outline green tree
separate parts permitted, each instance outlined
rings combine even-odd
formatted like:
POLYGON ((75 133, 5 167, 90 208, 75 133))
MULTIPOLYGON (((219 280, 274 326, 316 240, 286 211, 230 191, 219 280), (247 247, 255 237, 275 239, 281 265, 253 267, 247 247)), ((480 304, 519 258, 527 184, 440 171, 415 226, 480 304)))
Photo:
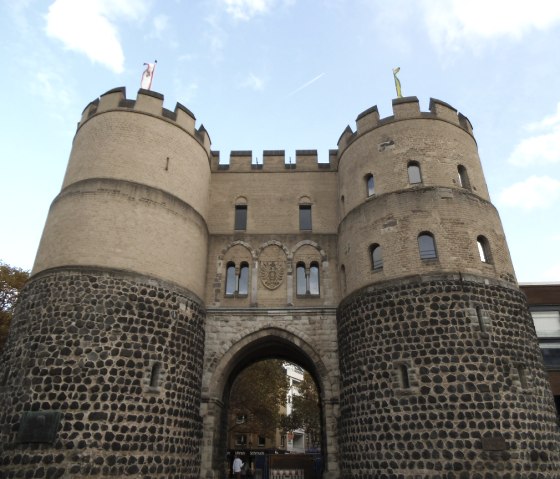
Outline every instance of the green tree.
POLYGON ((279 426, 281 412, 280 408, 285 407, 287 393, 289 385, 282 360, 264 360, 253 364, 242 371, 236 379, 231 389, 229 410, 230 414, 229 431, 253 433, 269 438, 274 437, 276 430, 279 426), (242 417, 242 420, 235 420, 242 417))
POLYGON ((292 397, 292 410, 290 415, 281 417, 281 424, 282 428, 285 432, 303 429, 308 437, 309 445, 313 447, 319 447, 321 440, 321 431, 320 402, 317 388, 313 379, 309 373, 305 372, 303 379, 296 387, 297 391, 292 397))
POLYGON ((10 266, 0 261, 0 350, 2 350, 9 330, 12 314, 20 292, 29 277, 29 272, 16 267, 10 266))

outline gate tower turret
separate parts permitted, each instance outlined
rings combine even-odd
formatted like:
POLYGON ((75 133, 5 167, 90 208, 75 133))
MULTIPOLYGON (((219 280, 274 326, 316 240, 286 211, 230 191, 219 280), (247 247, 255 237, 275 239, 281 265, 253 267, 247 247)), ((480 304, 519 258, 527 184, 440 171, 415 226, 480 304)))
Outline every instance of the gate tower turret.
POLYGON ((380 120, 376 106, 358 116, 356 133, 347 127, 339 141, 339 182, 340 220, 338 249, 343 297, 337 314, 341 385, 340 455, 343 478, 371 478, 373 471, 380 471, 380 477, 510 477, 513 472, 538 470, 547 478, 556 477, 558 460, 556 417, 530 315, 523 295, 518 288, 498 212, 490 201, 469 119, 448 105, 432 98, 429 112, 421 112, 416 97, 393 100, 394 115, 380 120), (544 456, 548 461, 534 463, 544 456))

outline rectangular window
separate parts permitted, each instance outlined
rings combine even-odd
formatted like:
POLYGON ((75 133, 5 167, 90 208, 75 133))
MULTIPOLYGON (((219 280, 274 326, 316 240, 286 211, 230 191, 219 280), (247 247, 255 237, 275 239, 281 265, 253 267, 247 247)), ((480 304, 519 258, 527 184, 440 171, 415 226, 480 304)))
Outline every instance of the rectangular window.
POLYGON ((235 205, 235 223, 234 230, 246 230, 247 218, 247 205, 235 205))
POLYGON ((556 369, 560 368, 560 342, 554 342, 550 343, 546 342, 542 342, 540 345, 543 356, 545 367, 548 369, 556 369))
POLYGON ((258 446, 261 447, 265 447, 266 441, 265 437, 261 436, 259 436, 258 439, 258 446))
POLYGON ((560 311, 548 310, 550 311, 532 311, 531 313, 535 326, 538 338, 549 337, 560 337, 560 311))
POLYGON ((244 434, 237 434, 235 437, 235 444, 238 446, 247 444, 247 436, 244 434))
POLYGON ((299 210, 300 230, 312 230, 311 211, 311 205, 299 205, 299 210))

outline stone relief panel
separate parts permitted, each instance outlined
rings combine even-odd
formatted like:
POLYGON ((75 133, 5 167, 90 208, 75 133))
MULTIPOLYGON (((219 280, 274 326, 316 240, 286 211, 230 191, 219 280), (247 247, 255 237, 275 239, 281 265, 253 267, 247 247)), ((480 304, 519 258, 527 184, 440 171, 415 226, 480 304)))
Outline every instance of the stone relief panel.
POLYGON ((285 265, 280 261, 261 261, 259 267, 260 265, 260 274, 259 272, 260 279, 263 285, 270 290, 274 290, 278 288, 283 282, 285 274, 285 265))
POLYGON ((259 254, 258 263, 258 300, 259 306, 263 305, 283 307, 287 304, 287 293, 288 268, 286 252, 279 244, 270 244, 265 246, 259 254))

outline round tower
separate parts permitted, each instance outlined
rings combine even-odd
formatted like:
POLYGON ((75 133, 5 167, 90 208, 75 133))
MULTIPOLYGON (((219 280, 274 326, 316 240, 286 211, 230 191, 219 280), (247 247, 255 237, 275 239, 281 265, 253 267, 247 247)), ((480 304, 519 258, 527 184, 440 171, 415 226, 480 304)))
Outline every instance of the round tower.
POLYGON ((499 216, 489 197, 469 120, 447 104, 431 99, 429 113, 421 112, 416 97, 393 100, 393 116, 380 120, 376 106, 358 116, 356 133, 348 127, 339 139, 339 259, 343 297, 338 312, 338 328, 341 387, 341 468, 344 477, 444 477, 448 478, 555 477, 560 466, 556 415, 531 317, 523 295, 519 292, 499 216))
POLYGON ((163 95, 140 89, 136 100, 127 100, 124 87, 109 91, 87 106, 78 125, 62 189, 51 205, 30 281, 24 289, 4 355, 6 371, 2 380, 0 445, 1 467, 10 478, 27 465, 37 472, 34 477, 74 477, 135 475, 165 477, 197 477, 200 466, 201 419, 199 415, 204 338, 204 305, 202 301, 206 272, 208 233, 206 219, 210 180, 210 140, 204 128, 195 129, 195 117, 179 103, 173 112, 163 108, 163 95))

